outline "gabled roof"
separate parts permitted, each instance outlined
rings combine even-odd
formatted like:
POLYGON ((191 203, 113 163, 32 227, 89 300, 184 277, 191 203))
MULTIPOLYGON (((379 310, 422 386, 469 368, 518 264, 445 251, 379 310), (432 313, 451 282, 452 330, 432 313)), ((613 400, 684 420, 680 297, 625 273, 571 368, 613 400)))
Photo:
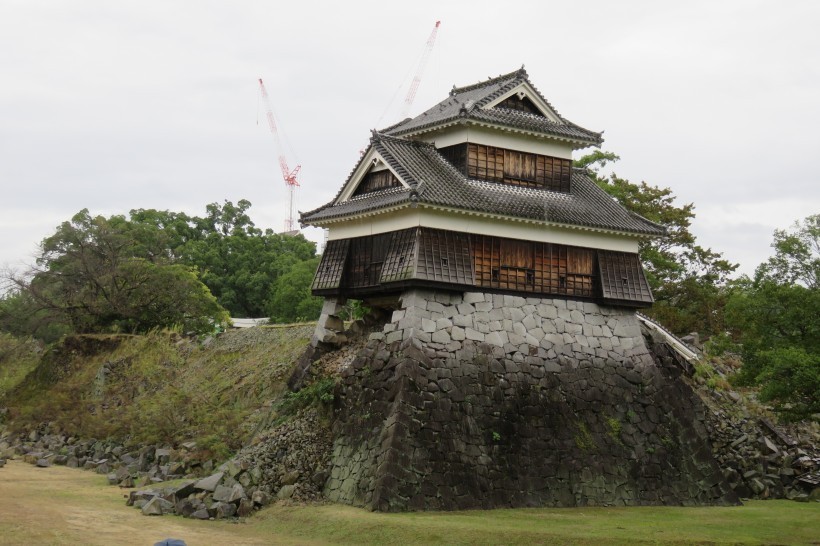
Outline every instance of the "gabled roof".
POLYGON ((301 214, 301 224, 322 225, 332 221, 400 207, 427 206, 487 214, 555 224, 593 228, 650 236, 664 235, 665 231, 663 227, 626 210, 591 180, 583 170, 573 170, 570 193, 469 179, 454 167, 430 144, 374 132, 369 147, 334 200, 319 208, 301 214), (375 153, 402 179, 405 186, 377 191, 346 199, 341 199, 345 188, 352 184, 366 157, 372 158, 375 153))
POLYGON ((603 142, 602 134, 581 127, 563 118, 530 82, 524 67, 518 70, 483 82, 459 88, 454 87, 448 98, 416 117, 405 120, 383 130, 383 133, 395 136, 410 136, 456 124, 474 124, 510 128, 538 135, 570 141, 578 147, 598 146, 603 142), (536 115, 498 106, 501 101, 513 95, 526 96, 544 115, 536 115))

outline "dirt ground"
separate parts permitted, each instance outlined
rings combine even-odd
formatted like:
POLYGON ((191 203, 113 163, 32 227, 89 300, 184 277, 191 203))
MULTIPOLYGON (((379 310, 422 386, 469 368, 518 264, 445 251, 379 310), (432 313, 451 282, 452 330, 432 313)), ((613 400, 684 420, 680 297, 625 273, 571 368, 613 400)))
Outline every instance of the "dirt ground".
POLYGON ((242 536, 245 525, 222 522, 201 522, 168 516, 160 517, 144 517, 140 511, 124 504, 126 492, 116 487, 99 487, 106 479, 96 474, 63 467, 40 468, 18 461, 8 461, 0 470, 0 544, 17 545, 152 545, 167 538, 183 539, 188 546, 210 545, 278 544, 291 541, 269 537, 264 540, 254 537, 242 536))

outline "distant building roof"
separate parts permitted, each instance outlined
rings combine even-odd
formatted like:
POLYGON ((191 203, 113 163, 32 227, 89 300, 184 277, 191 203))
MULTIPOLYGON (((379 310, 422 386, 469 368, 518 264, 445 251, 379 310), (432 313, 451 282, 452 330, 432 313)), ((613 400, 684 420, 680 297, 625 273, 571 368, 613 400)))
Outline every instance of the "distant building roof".
POLYGON ((266 324, 269 322, 269 318, 232 318, 231 320, 233 328, 250 328, 266 324))
POLYGON ((575 169, 572 174, 570 193, 565 193, 539 188, 530 188, 501 183, 469 179, 452 165, 430 144, 374 132, 369 147, 334 200, 312 211, 302 213, 300 220, 302 224, 319 224, 376 211, 415 205, 422 205, 572 226, 580 226, 650 236, 664 235, 665 231, 663 227, 625 209, 591 180, 583 170, 575 169), (344 200, 340 199, 344 190, 350 183, 364 161, 374 156, 372 152, 377 153, 402 180, 406 186, 375 191, 344 200))

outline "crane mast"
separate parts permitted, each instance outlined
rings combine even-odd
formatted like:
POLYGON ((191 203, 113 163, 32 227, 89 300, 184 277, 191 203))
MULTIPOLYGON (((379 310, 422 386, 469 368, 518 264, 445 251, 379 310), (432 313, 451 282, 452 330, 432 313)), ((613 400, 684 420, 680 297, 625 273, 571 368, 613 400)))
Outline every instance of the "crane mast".
POLYGON ((404 107, 402 113, 402 118, 406 118, 414 101, 419 85, 434 45, 439 27, 440 27, 440 21, 436 21, 435 25, 426 43, 424 52, 420 61, 409 89, 404 101, 404 107))
POLYGON ((294 206, 294 195, 296 187, 300 185, 298 181, 298 175, 302 165, 298 165, 292 170, 290 169, 281 143, 274 116, 268 93, 261 78, 258 81, 262 97, 265 103, 267 120, 271 132, 274 138, 277 150, 280 169, 289 194, 289 202, 288 215, 285 221, 285 232, 290 232, 294 230, 293 210, 294 206))

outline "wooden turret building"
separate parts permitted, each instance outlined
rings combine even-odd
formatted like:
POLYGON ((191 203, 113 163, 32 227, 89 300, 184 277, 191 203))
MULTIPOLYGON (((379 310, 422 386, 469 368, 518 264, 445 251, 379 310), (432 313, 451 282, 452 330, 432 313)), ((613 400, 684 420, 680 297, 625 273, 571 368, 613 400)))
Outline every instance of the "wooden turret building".
POLYGON ((351 297, 391 312, 343 371, 334 402, 333 445, 324 493, 332 500, 386 511, 541 506, 732 503, 736 501, 720 473, 705 436, 703 407, 677 371, 648 348, 634 309, 651 305, 652 297, 637 254, 641 240, 664 235, 664 228, 625 210, 571 163, 573 150, 600 145, 602 136, 565 120, 534 87, 523 69, 481 83, 454 89, 446 99, 420 115, 373 134, 369 146, 333 201, 301 216, 301 223, 329 229, 329 240, 313 283, 313 292, 327 298, 311 345, 288 384, 297 389, 316 355, 348 340, 338 314, 343 300, 351 297))
POLYGON ((315 295, 363 299, 399 293, 411 286, 561 296, 636 307, 649 306, 653 299, 640 265, 638 250, 639 240, 664 234, 662 227, 624 209, 593 182, 582 170, 572 168, 572 150, 601 145, 601 134, 583 128, 563 118, 531 83, 523 69, 467 87, 454 88, 446 99, 420 115, 373 134, 369 146, 333 201, 301 216, 301 223, 329 229, 328 242, 313 285, 315 295))

